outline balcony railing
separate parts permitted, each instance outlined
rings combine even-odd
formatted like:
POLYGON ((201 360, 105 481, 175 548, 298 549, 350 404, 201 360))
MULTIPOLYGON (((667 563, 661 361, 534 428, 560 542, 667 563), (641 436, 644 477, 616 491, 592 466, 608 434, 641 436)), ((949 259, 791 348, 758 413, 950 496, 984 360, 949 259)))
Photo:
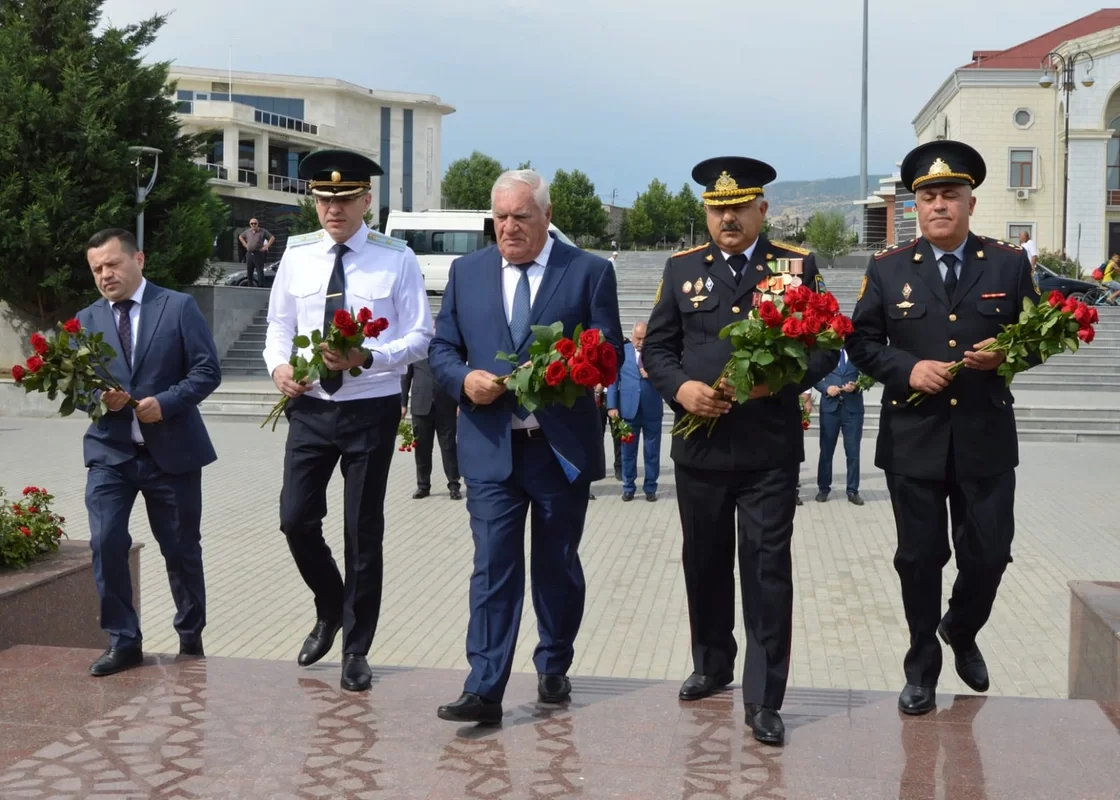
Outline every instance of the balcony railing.
POLYGON ((228 170, 225 166, 208 162, 200 163, 196 162, 196 167, 204 171, 211 173, 213 177, 222 180, 228 180, 228 170))
POLYGON ((255 121, 261 124, 318 136, 318 126, 295 118, 255 109, 254 116, 255 121))
POLYGON ((238 169, 238 182, 240 183, 247 184, 254 187, 258 186, 258 176, 256 172, 245 169, 238 169))
POLYGON ((305 180, 278 175, 268 174, 268 188, 271 190, 305 195, 309 193, 308 182, 305 180))

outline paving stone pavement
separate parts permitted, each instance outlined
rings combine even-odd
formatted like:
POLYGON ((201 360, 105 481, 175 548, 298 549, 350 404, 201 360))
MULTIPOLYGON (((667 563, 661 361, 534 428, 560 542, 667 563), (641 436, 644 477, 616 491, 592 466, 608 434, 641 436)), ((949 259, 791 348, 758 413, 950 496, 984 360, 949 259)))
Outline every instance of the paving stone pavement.
MULTIPOLYGON (((1018 475, 1017 534, 1013 557, 990 622, 979 639, 990 665, 992 694, 1063 698, 1067 691, 1069 579, 1120 579, 1120 534, 1100 475, 1115 474, 1120 458, 1114 448, 1089 445, 1023 444, 1018 475)), ((791 686, 895 691, 902 686, 901 661, 908 641, 893 564, 893 522, 883 476, 872 464, 873 438, 863 439, 862 492, 868 504, 861 508, 846 503, 841 488, 827 504, 815 504, 816 429, 807 434, 807 461, 802 468, 804 506, 798 510, 794 542, 795 616, 791 686)), ((205 643, 210 655, 293 660, 314 619, 311 597, 295 570, 277 525, 284 434, 241 423, 209 424, 220 458, 204 472, 204 547, 209 607, 205 643)), ((620 503, 620 484, 609 479, 594 486, 581 553, 588 584, 586 611, 572 674, 680 680, 690 672, 688 619, 680 561, 680 531, 666 437, 663 441, 661 500, 620 503)), ((413 455, 395 452, 386 506, 385 579, 382 617, 370 660, 387 665, 465 669, 464 645, 472 545, 464 504, 451 501, 439 490, 425 501, 410 500, 414 485, 413 455)), ((89 539, 83 500, 85 474, 81 459, 82 421, 0 417, 0 484, 13 494, 31 482, 54 491, 72 539, 89 539)), ((142 558, 142 609, 147 651, 174 652, 173 608, 159 551, 149 531, 141 499, 132 516, 132 536, 146 544, 142 558)), ((527 597, 514 670, 530 673, 537 628, 527 597)), ((336 473, 330 492, 329 543, 340 554, 341 476, 336 473)), ((955 676, 948 650, 941 685, 945 691, 967 691, 955 676)), ((955 573, 951 564, 945 573, 945 598, 955 573)), ((443 484, 438 457, 432 485, 443 484)), ((843 476, 843 455, 836 455, 836 476, 843 476)), ((745 643, 740 619, 736 638, 745 643)))

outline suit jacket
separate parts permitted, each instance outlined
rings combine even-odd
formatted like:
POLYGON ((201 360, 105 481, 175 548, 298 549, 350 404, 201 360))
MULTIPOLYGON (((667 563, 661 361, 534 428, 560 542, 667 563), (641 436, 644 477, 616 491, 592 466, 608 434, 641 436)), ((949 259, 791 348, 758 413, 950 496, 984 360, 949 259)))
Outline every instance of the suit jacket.
MULTIPOLYGON (((112 378, 137 401, 154 396, 160 404, 163 420, 153 424, 140 423, 141 434, 157 467, 170 474, 180 474, 199 469, 217 458, 197 405, 221 384, 221 372, 215 342, 193 296, 166 289, 147 282, 141 305, 137 337, 131 368, 125 360, 111 305, 104 297, 79 312, 78 319, 87 330, 101 333, 118 355, 108 364, 112 378)), ((107 413, 95 424, 91 424, 84 437, 85 466, 121 464, 136 456, 130 429, 134 411, 127 407, 120 411, 107 413)))
POLYGON ((406 373, 401 379, 401 407, 408 407, 411 392, 411 411, 414 416, 435 413, 454 416, 457 405, 456 400, 449 395, 436 383, 427 358, 409 365, 406 373))
POLYGON ((933 480, 946 479, 950 441, 953 447, 955 475, 962 480, 997 475, 1018 465, 1018 444, 1011 392, 997 372, 962 369, 948 388, 916 405, 908 405, 910 373, 920 360, 957 361, 976 343, 1000 333, 1004 325, 1016 323, 1026 297, 1037 303, 1040 296, 1027 255, 1020 247, 969 233, 955 297, 950 303, 931 245, 923 238, 875 254, 870 261, 853 317, 855 331, 846 341, 846 350, 855 365, 884 386, 875 464, 883 470, 911 477, 933 480))
POLYGON ((843 387, 845 385, 856 381, 860 373, 849 358, 842 358, 836 368, 814 386, 821 396, 819 408, 822 413, 835 413, 843 405, 862 413, 864 409, 864 400, 863 393, 858 391, 848 392, 842 392, 838 397, 830 397, 827 393, 827 389, 831 386, 843 387))
MULTIPOLYGON (((501 274, 502 260, 496 244, 453 261, 428 356, 435 379, 451 396, 459 399, 458 450, 461 473, 467 478, 482 481, 503 481, 512 473, 511 416, 517 406, 512 390, 491 405, 475 407, 462 393, 466 375, 477 368, 498 375, 510 373, 511 364, 496 360, 497 352, 516 352, 504 310, 501 274)), ((560 321, 569 337, 577 325, 600 329, 616 350, 621 364, 621 329, 614 270, 601 258, 556 240, 531 309, 530 324, 545 326, 560 321)), ((543 434, 561 461, 571 466, 565 472, 578 471, 578 480, 591 481, 605 476, 602 428, 595 402, 589 389, 570 409, 551 405, 534 411, 543 434)), ((522 362, 528 358, 528 349, 534 338, 532 334, 516 351, 522 362)))
POLYGON ((627 420, 634 420, 639 414, 639 408, 643 415, 663 417, 663 404, 660 396, 649 380, 641 377, 637 361, 637 352, 632 344, 628 342, 624 345, 625 358, 621 365, 618 380, 607 389, 607 409, 618 409, 621 417, 627 420))
MULTIPOLYGON (((802 283, 822 293, 826 289, 811 251, 771 241, 760 235, 741 283, 737 283, 719 248, 712 243, 669 257, 648 325, 643 354, 644 364, 654 386, 675 412, 677 421, 687 412, 673 400, 682 384, 692 379, 713 385, 733 353, 730 340, 720 338, 721 329, 750 315, 757 283, 775 272, 769 265, 779 258, 802 259, 802 283)), ((670 452, 674 461, 687 467, 715 470, 764 470, 797 464, 804 460, 804 438, 797 396, 831 371, 839 361, 837 351, 811 350, 806 374, 800 385, 787 386, 775 395, 734 404, 730 412, 718 419, 710 438, 704 429, 685 439, 674 435, 670 452)))

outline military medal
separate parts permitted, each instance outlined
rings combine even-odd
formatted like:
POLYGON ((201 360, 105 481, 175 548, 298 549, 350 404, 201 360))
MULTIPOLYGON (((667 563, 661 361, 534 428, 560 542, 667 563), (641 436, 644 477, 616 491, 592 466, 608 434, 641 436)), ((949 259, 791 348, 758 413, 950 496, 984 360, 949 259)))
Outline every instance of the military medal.
POLYGON ((794 276, 790 281, 790 285, 794 287, 800 287, 803 283, 802 279, 798 276, 794 276))
POLYGON ((704 285, 707 291, 711 291, 714 285, 712 280, 709 276, 704 285))
POLYGON ((790 273, 796 276, 803 275, 803 258, 790 259, 790 273))
POLYGON ((777 258, 774 263, 774 268, 777 273, 782 274, 790 273, 790 259, 784 258, 777 258))
POLYGON ((686 281, 682 287, 682 291, 687 294, 692 292, 692 285, 691 281, 686 281))
POLYGON ((703 290, 704 284, 701 278, 697 278, 693 286, 695 292, 698 293, 703 290))
POLYGON ((908 283, 903 286, 902 293, 904 300, 908 300, 912 292, 910 285, 908 283))

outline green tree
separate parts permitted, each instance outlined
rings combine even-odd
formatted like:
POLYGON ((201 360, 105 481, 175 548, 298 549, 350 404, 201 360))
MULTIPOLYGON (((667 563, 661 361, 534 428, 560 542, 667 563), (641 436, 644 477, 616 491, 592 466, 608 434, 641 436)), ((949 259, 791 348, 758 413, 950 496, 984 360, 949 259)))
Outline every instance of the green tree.
POLYGON ((642 246, 651 244, 654 238, 653 225, 643 206, 636 205, 624 212, 619 235, 622 245, 631 247, 642 246))
POLYGON ((138 208, 135 203, 136 181, 148 185, 152 158, 146 158, 139 172, 129 146, 160 148, 158 181, 145 203, 145 274, 156 283, 177 288, 200 277, 229 212, 209 187, 208 176, 193 164, 201 144, 196 138, 180 136, 173 96, 168 90, 168 64, 143 64, 143 54, 167 19, 157 15, 135 25, 100 28, 102 0, 21 0, 0 3, 0 299, 43 324, 69 314, 96 295, 85 258, 85 243, 93 232, 108 227, 134 228, 138 208))
POLYGON ((607 215, 595 191, 594 185, 588 177, 578 169, 569 173, 562 169, 557 171, 550 185, 550 195, 553 211, 553 223, 573 240, 597 239, 605 235, 608 221, 607 215))
POLYGON ((850 243, 847 223, 843 214, 836 212, 821 212, 813 215, 804 228, 805 240, 816 253, 831 265, 834 259, 850 252, 850 243))
POLYGON ((637 196, 631 211, 640 211, 640 214, 631 225, 631 231, 635 237, 632 241, 636 244, 651 246, 657 244, 671 244, 680 240, 682 232, 682 213, 676 197, 669 192, 666 184, 654 178, 645 191, 637 196))
POLYGON ((450 164, 445 174, 442 185, 442 192, 446 209, 489 209, 491 202, 491 190, 495 181, 504 170, 499 161, 478 151, 474 151, 470 157, 456 160, 450 164))
MULTIPOLYGON (((289 235, 297 235, 317 231, 322 227, 319 219, 314 197, 309 195, 301 199, 297 210, 287 217, 289 221, 288 230, 289 235)), ((373 210, 372 205, 370 210, 365 213, 364 218, 367 225, 373 226, 373 210)))
POLYGON ((691 186, 685 183, 674 199, 676 204, 681 226, 681 234, 690 244, 701 243, 707 240, 709 235, 707 231, 707 218, 705 208, 701 201, 695 194, 691 186))

